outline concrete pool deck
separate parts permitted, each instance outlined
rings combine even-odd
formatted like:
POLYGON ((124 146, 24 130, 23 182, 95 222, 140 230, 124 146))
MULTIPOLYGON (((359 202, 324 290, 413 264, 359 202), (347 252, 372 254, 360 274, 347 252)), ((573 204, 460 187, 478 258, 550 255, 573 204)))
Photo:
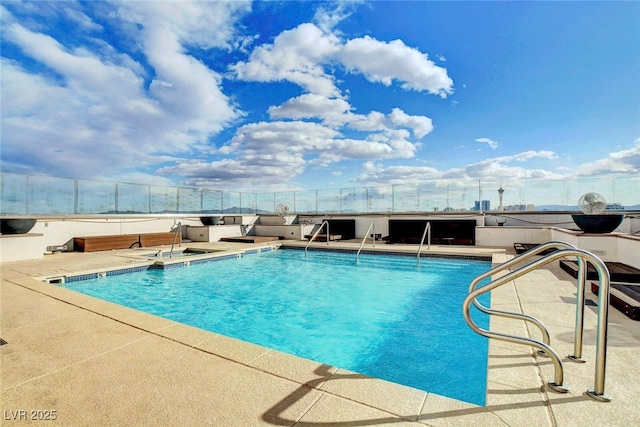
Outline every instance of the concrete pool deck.
MULTIPOLYGON (((8 343, 0 347, 0 362, 2 425, 40 424, 39 418, 55 418, 46 425, 209 425, 242 426, 271 425, 321 426, 336 425, 365 426, 371 425, 620 426, 640 425, 640 407, 636 404, 640 391, 640 325, 612 308, 609 312, 609 330, 606 390, 614 399, 608 403, 596 402, 584 394, 594 383, 596 307, 586 306, 583 356, 589 360, 584 365, 571 362, 565 356, 573 352, 573 326, 575 315, 575 282, 556 262, 492 291, 492 307, 527 313, 541 319, 550 330, 552 347, 564 358, 565 381, 571 388, 569 394, 556 394, 543 386, 554 378, 551 360, 532 355, 533 348, 491 340, 490 345, 486 407, 481 407, 332 367, 160 318, 43 282, 42 278, 142 265, 150 261, 140 257, 141 249, 88 253, 68 253, 49 255, 42 260, 1 263, 0 337, 8 343)), ((540 338, 519 320, 491 319, 491 330, 540 338)), ((494 262, 504 262, 509 255, 498 249, 432 246, 431 252, 480 253, 493 254, 494 262)), ((219 243, 184 244, 183 246, 240 251, 270 244, 219 243)), ((379 245, 376 249, 416 251, 416 245, 379 245)), ((357 249, 358 244, 331 242, 328 247, 357 249)), ((313 246, 325 248, 326 242, 313 242, 313 246)), ((588 289, 587 300, 598 301, 588 289)))

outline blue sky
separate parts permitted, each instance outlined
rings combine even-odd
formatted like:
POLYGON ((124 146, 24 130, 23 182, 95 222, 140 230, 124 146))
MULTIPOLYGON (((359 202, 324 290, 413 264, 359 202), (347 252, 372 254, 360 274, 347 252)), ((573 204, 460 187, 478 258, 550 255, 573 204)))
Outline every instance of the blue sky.
POLYGON ((640 2, 241 2, 6 1, 1 4, 2 171, 78 178, 203 187, 224 190, 265 191, 352 187, 425 182, 431 180, 486 180, 565 179, 614 173, 638 177, 640 170, 640 2))

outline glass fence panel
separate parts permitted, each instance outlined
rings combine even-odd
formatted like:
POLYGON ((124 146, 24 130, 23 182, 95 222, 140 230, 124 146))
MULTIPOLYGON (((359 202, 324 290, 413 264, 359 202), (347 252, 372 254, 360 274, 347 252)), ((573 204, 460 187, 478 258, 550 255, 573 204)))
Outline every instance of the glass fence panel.
POLYGON ((417 212, 419 209, 419 197, 418 186, 414 185, 393 185, 393 212, 417 212))
POLYGON ((370 187, 368 190, 368 211, 372 213, 378 213, 393 212, 393 200, 394 198, 392 186, 382 186, 378 187, 370 187))
POLYGON ((117 203, 116 208, 117 212, 122 214, 137 213, 141 213, 145 214, 150 212, 150 190, 149 185, 145 185, 122 183, 117 183, 117 203))
MULTIPOLYGON (((492 211, 496 211, 500 209, 500 192, 497 190, 503 189, 503 208, 504 206, 504 199, 505 195, 514 196, 514 192, 506 192, 501 185, 507 185, 498 181, 484 181, 484 180, 477 185, 478 195, 474 201, 474 210, 480 210, 485 212, 492 211)), ((513 199, 512 199, 514 204, 518 201, 513 199)))
POLYGON ((150 213, 174 213, 178 211, 178 193, 177 188, 173 187, 160 186, 156 185, 151 185, 149 188, 149 193, 150 205, 149 209, 150 213))
POLYGON ((275 208, 276 204, 275 201, 275 193, 271 192, 267 193, 259 193, 255 195, 256 203, 256 213, 271 213, 275 212, 275 208))
POLYGON ((13 214, 18 215, 28 214, 28 195, 27 182, 28 176, 8 173, 1 173, 0 175, 1 183, 1 199, 0 201, 1 213, 7 215, 13 214))
POLYGON ((612 195, 611 199, 608 203, 610 209, 627 209, 640 210, 640 176, 633 177, 627 177, 623 178, 619 177, 612 179, 612 195))
POLYGON ((275 213, 280 214, 282 211, 287 210, 292 214, 296 212, 295 201, 295 192, 275 192, 275 213))
POLYGON ((576 208, 578 200, 572 201, 572 196, 567 187, 565 180, 546 180, 510 181, 502 184, 503 194, 503 210, 508 211, 519 211, 532 210, 536 211, 553 210, 572 210, 576 208))
POLYGON ((312 190, 310 191, 299 191, 295 193, 296 201, 296 213, 305 213, 309 214, 317 212, 317 190, 312 190))
POLYGON ((464 190, 465 186, 453 186, 449 181, 441 180, 433 180, 433 181, 422 183, 418 185, 401 185, 394 186, 394 212, 428 212, 470 210, 464 190))
POLYGON ((28 176, 28 186, 29 190, 28 197, 28 210, 30 214, 40 214, 44 215, 63 214, 74 211, 75 191, 75 179, 59 178, 44 176, 28 176))
POLYGON ((608 203, 613 202, 612 197, 613 197, 612 190, 611 180, 603 177, 598 178, 586 178, 575 180, 565 181, 565 189, 566 199, 563 204, 570 206, 569 210, 579 210, 578 202, 582 195, 586 193, 597 193, 604 197, 608 203))
POLYGON ((187 188, 178 188, 178 212, 200 212, 202 209, 202 203, 201 192, 199 189, 187 188))
POLYGON ((116 183, 104 181, 82 180, 77 180, 77 208, 75 213, 80 214, 113 214, 117 213, 116 208, 116 183))
POLYGON ((341 196, 339 190, 317 190, 317 213, 340 213, 341 196))
POLYGON ((447 205, 440 200, 440 204, 436 204, 438 197, 438 192, 436 186, 432 184, 421 184, 417 186, 417 195, 418 211, 423 212, 432 212, 440 210, 446 210, 447 205))
POLYGON ((601 194, 607 201, 608 209, 640 210, 640 177, 604 176, 574 179, 488 180, 435 180, 414 185, 406 185, 285 192, 246 193, 121 183, 1 173, 1 214, 27 215, 84 214, 201 212, 210 213, 275 213, 278 204, 287 203, 292 213, 311 213, 315 214, 454 211, 513 211, 534 210, 573 211, 578 209, 578 201, 583 194, 593 192, 601 194))
POLYGON ((241 213, 241 193, 237 192, 225 192, 223 200, 223 213, 228 214, 236 214, 241 213))
POLYGON ((240 193, 241 208, 241 212, 247 214, 256 214, 256 195, 253 193, 240 193))
POLYGON ((341 202, 340 213, 364 213, 368 212, 368 197, 367 188, 345 188, 341 189, 340 188, 341 202))
MULTIPOLYGON (((444 211, 476 211, 482 209, 482 200, 485 200, 482 195, 482 191, 477 180, 450 180, 439 184, 439 189, 445 190, 435 198, 441 206, 445 206, 444 211)), ((485 206, 486 210, 490 210, 490 206, 485 206)))
POLYGON ((223 196, 223 191, 207 190, 202 190, 202 213, 222 213, 223 196))

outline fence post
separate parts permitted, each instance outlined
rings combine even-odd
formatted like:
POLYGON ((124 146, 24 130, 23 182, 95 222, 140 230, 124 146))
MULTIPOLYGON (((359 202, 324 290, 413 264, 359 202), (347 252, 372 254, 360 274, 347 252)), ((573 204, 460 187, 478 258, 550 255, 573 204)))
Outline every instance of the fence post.
POLYGON ((74 214, 78 214, 79 212, 79 189, 78 180, 74 178, 74 214))

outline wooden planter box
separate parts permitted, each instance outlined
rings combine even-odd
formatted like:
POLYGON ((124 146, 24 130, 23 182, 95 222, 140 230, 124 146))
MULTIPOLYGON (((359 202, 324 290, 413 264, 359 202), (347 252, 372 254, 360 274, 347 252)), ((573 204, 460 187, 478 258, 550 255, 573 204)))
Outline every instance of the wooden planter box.
POLYGON ((107 250, 166 245, 172 245, 175 237, 175 243, 180 245, 181 241, 181 236, 179 233, 176 239, 175 233, 168 232, 166 233, 156 233, 116 235, 81 237, 74 237, 74 250, 84 252, 103 251, 107 250))

